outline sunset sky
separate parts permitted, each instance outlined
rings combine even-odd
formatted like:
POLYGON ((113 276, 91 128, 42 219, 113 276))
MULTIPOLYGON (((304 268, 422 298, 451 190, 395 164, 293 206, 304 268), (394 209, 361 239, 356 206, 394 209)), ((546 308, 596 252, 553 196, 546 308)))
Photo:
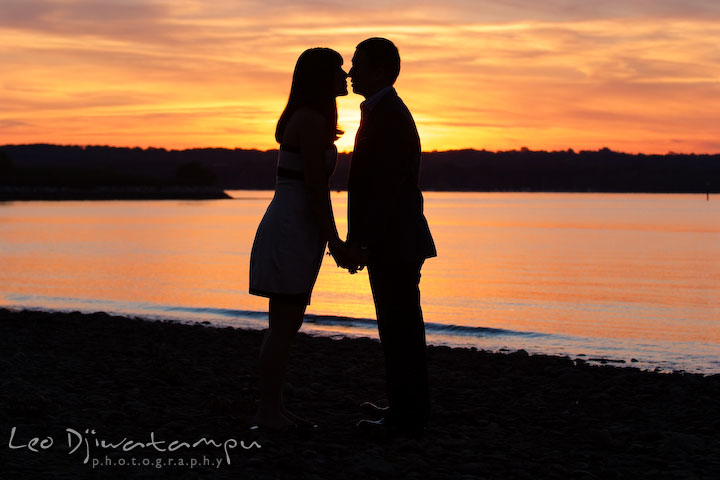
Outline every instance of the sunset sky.
MULTIPOLYGON (((356 44, 369 36, 384 36, 394 41, 401 51, 402 69, 396 88, 415 116, 425 151, 465 148, 496 150, 527 148, 553 150, 610 148, 619 151, 653 153, 681 152, 720 153, 720 3, 715 0, 505 0, 388 1, 366 0, 359 2, 312 0, 292 3, 276 0, 0 0, 0 144, 40 143, 81 144, 177 148, 206 147, 276 148, 274 126, 285 104, 296 59, 305 48, 325 45, 341 52, 347 70, 356 44)), ((340 150, 351 150, 362 98, 352 94, 339 100, 340 126, 348 132, 338 143, 340 150)))

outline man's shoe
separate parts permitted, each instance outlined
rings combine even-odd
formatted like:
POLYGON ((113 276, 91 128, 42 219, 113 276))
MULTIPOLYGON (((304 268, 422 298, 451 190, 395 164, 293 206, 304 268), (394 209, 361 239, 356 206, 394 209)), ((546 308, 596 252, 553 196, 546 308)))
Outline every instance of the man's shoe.
POLYGON ((381 415, 385 416, 389 411, 389 407, 382 407, 375 404, 371 402, 363 402, 360 406, 363 413, 370 415, 381 415))
POLYGON ((397 435, 409 438, 419 438, 423 436, 425 431, 424 425, 412 424, 408 425, 393 425, 392 429, 394 434, 397 435))

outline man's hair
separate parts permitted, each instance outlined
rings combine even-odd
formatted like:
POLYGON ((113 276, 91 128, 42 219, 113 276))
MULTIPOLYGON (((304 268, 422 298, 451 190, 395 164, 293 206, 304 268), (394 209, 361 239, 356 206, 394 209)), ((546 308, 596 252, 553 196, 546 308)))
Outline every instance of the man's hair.
POLYGON ((400 71, 400 57, 397 47, 389 40, 384 38, 375 37, 364 40, 355 49, 365 51, 369 63, 372 68, 379 68, 384 70, 386 78, 390 85, 395 83, 400 71))

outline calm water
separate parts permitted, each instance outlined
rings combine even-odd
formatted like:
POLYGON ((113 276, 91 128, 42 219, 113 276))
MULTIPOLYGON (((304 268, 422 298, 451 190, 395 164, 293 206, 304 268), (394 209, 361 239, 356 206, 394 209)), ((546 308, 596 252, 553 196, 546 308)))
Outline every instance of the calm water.
MULTIPOLYGON (((426 196, 426 212, 440 256, 426 261, 421 284, 429 342, 494 350, 523 348, 532 352, 624 360, 639 367, 720 373, 720 199, 694 195, 455 193, 428 192, 426 196)), ((0 306, 65 310, 104 311, 257 328, 266 326, 267 299, 247 295, 249 253, 255 231, 273 192, 236 191, 233 200, 186 201, 17 202, 0 203, 0 306)), ((377 337, 372 300, 365 271, 351 277, 326 256, 303 330, 328 335, 357 335, 377 337)), ((333 194, 339 229, 345 231, 346 194, 333 194)))

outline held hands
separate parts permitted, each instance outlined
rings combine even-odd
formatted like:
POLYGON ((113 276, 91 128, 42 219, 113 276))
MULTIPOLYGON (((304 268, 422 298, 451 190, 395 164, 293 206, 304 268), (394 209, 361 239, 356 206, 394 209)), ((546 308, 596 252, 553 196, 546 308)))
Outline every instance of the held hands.
POLYGON ((363 269, 367 263, 368 257, 368 252, 367 248, 362 248, 359 244, 343 242, 337 239, 329 243, 329 255, 332 255, 338 267, 340 267, 348 270, 350 274, 354 274, 363 269))

